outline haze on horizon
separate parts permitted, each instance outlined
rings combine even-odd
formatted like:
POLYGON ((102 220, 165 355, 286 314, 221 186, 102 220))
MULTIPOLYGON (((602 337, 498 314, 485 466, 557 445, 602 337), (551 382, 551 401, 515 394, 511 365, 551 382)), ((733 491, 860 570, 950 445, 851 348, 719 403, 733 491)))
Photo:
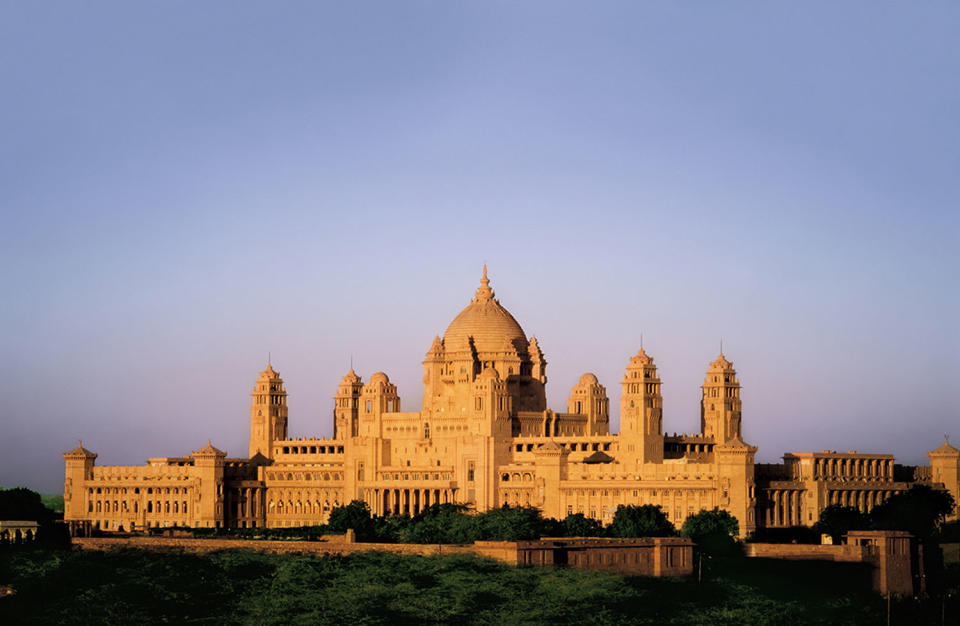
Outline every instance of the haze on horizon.
POLYGON ((895 453, 899 463, 922 463, 948 432, 959 442, 960 318, 957 271, 960 266, 960 9, 955 5, 696 3, 284 3, 21 3, 0 6, 0 80, 5 94, 0 126, 0 289, 0 485, 60 491, 64 453, 81 438, 102 464, 138 464, 153 456, 182 456, 211 441, 234 456, 245 454, 249 432, 249 393, 269 354, 288 387, 292 436, 331 436, 333 393, 351 361, 365 380, 381 369, 398 385, 405 411, 420 407, 423 354, 474 294, 485 261, 497 296, 546 354, 549 406, 563 412, 570 389, 586 370, 596 373, 611 399, 615 430, 623 369, 642 341, 663 378, 665 431, 698 431, 700 382, 721 341, 743 384, 744 438, 759 447, 758 462, 774 461, 787 451, 849 450, 895 453))

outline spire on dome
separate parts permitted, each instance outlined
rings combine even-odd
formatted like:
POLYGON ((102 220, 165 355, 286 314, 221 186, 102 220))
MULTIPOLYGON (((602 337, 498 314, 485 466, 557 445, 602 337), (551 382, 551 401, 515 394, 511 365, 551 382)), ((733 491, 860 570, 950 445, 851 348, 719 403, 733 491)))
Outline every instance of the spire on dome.
POLYGON ((481 284, 476 293, 475 300, 482 301, 492 300, 495 294, 489 286, 490 281, 487 276, 487 267, 485 263, 483 266, 483 274, 481 280, 481 284))

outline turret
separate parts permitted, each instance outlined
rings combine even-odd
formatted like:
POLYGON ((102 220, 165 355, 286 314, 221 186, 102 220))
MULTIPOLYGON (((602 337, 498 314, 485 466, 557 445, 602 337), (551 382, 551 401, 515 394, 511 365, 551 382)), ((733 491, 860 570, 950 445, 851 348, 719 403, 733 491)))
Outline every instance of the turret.
POLYGON ((512 399, 508 393, 507 384, 500 377, 496 369, 487 368, 476 378, 472 386, 472 398, 471 413, 479 434, 493 436, 498 435, 509 437, 511 432, 512 399))
POLYGON ((591 373, 585 373, 580 379, 577 385, 573 387, 568 402, 568 413, 587 416, 587 435, 605 435, 609 433, 609 402, 604 386, 599 383, 595 375, 591 373))
POLYGON ((284 384, 278 373, 269 365, 259 376, 252 391, 251 422, 251 432, 249 450, 250 458, 259 453, 268 458, 273 458, 273 441, 287 439, 288 413, 284 384))
POLYGON ((659 463, 663 461, 664 441, 662 427, 662 409, 661 382, 653 359, 641 347, 636 356, 630 358, 622 384, 620 415, 621 424, 620 429, 629 450, 632 445, 640 463, 659 463))
POLYGON ((727 443, 735 438, 742 439, 741 426, 741 410, 740 387, 733 365, 721 353, 715 361, 710 364, 702 388, 701 417, 701 431, 704 436, 713 437, 717 444, 727 443))
POLYGON ((198 527, 219 527, 224 519, 223 503, 224 499, 224 464, 226 453, 214 447, 209 440, 207 445, 200 449, 193 452, 194 464, 198 474, 200 490, 192 507, 195 512, 194 518, 198 527))
POLYGON ((334 437, 339 440, 357 436, 359 431, 360 400, 363 388, 362 379, 351 369, 342 379, 335 396, 334 425, 334 437))
POLYGON ((396 385, 390 383, 388 376, 382 372, 375 372, 369 382, 363 386, 361 391, 358 436, 382 436, 382 417, 383 413, 397 412, 401 410, 399 398, 396 385))
POLYGON ((945 434, 945 443, 936 449, 926 453, 930 460, 932 477, 934 482, 943 484, 953 497, 958 506, 947 519, 955 519, 960 518, 960 450, 950 445, 948 438, 945 434))
POLYGON ((535 336, 530 339, 528 346, 528 350, 531 366, 530 376, 537 381, 544 385, 548 381, 545 373, 547 362, 544 355, 539 346, 535 336))

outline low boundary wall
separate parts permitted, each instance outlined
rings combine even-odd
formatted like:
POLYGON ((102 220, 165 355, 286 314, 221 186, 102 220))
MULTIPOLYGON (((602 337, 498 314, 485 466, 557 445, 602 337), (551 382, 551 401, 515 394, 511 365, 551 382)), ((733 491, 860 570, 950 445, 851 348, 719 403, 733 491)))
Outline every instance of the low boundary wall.
POLYGON ((154 550, 180 550, 191 553, 207 553, 224 550, 240 549, 279 554, 346 555, 362 552, 377 551, 403 555, 428 556, 466 554, 491 558, 511 565, 564 566, 642 576, 687 576, 693 572, 693 541, 681 538, 605 539, 601 538, 561 538, 511 542, 481 541, 466 545, 373 543, 352 541, 351 534, 327 536, 322 541, 233 539, 227 538, 150 537, 75 537, 72 545, 81 550, 107 550, 127 548, 154 550))
POLYGON ((793 560, 823 560, 847 562, 861 562, 867 559, 867 551, 863 546, 851 545, 788 544, 747 543, 745 547, 747 557, 754 557, 775 558, 793 560))

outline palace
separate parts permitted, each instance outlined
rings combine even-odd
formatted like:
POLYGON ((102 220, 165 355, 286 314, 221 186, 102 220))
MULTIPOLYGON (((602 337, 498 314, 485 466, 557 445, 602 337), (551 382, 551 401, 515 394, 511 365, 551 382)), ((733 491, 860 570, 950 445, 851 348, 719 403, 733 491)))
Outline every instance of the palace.
POLYGON ((259 375, 252 392, 249 453, 247 458, 229 458, 210 443, 187 456, 152 458, 143 466, 96 466, 96 455, 80 446, 65 454, 65 519, 77 529, 136 530, 151 527, 290 527, 323 523, 333 507, 361 498, 379 515, 412 515, 435 503, 465 503, 480 511, 505 505, 535 506, 554 519, 579 512, 608 524, 619 504, 658 504, 676 526, 701 509, 722 508, 739 519, 741 534, 749 535, 759 528, 814 524, 824 508, 836 502, 866 510, 918 482, 947 490, 960 502, 960 452, 947 443, 928 453, 929 467, 898 466, 892 455, 831 452, 785 454, 783 464, 765 465, 753 462, 757 448, 743 441, 739 380, 731 362, 722 353, 708 366, 702 387, 700 434, 670 435, 663 433, 661 379, 653 358, 641 349, 628 361, 620 392, 620 433, 609 432, 610 400, 594 374, 585 373, 571 391, 565 413, 546 407, 546 360, 535 337, 529 337, 495 297, 484 268, 482 282, 470 303, 431 344, 424 360, 424 391, 421 411, 403 412, 397 388, 383 372, 374 373, 366 383, 351 369, 336 388, 333 438, 289 438, 286 392, 282 378, 270 365, 259 375))

